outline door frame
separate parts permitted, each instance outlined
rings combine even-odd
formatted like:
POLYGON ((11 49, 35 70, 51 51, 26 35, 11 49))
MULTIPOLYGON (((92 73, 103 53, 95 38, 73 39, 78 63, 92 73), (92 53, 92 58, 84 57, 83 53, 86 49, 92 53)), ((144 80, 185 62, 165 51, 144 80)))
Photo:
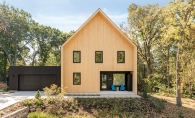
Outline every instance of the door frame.
MULTIPOLYGON (((132 75, 131 72, 132 71, 100 71, 100 91, 111 91, 110 84, 114 84, 113 83, 113 74, 125 74, 125 88, 127 91, 127 87, 128 85, 128 89, 130 87, 131 88, 133 88, 132 79, 134 78, 129 79, 131 80, 129 84, 126 82, 130 81, 126 78, 128 78, 128 74, 132 75), (102 80, 101 76, 102 74, 106 74, 107 75, 107 88, 106 89, 102 89, 102 80), (112 81, 111 79, 110 83, 108 81, 110 80, 108 80, 109 74, 112 78, 112 81)), ((129 89, 128 90, 132 90, 133 89, 129 89)))

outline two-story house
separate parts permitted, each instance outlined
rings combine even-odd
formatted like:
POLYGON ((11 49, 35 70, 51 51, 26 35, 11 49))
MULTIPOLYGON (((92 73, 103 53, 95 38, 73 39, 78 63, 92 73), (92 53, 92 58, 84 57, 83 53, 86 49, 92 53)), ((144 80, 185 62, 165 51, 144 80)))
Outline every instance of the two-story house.
POLYGON ((122 84, 124 84, 127 91, 132 91, 137 95, 137 48, 135 44, 131 42, 131 41, 108 17, 101 9, 98 9, 76 32, 72 37, 62 45, 61 50, 61 85, 68 88, 66 89, 67 93, 98 93, 104 90, 111 90, 110 85, 120 86, 122 84))

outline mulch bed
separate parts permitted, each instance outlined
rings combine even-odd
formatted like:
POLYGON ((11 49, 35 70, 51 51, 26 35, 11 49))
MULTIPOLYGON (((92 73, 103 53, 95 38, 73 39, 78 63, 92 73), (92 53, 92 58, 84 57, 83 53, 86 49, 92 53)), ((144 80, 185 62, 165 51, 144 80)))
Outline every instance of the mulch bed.
MULTIPOLYGON (((154 99, 160 99, 165 101, 164 104, 164 108, 160 112, 155 108, 155 104, 151 104, 151 99, 145 99, 117 98, 110 98, 106 99, 106 98, 102 99, 94 98, 96 99, 88 98, 84 98, 72 99, 73 102, 69 101, 70 102, 63 102, 53 101, 53 103, 49 104, 48 104, 46 99, 43 99, 44 103, 43 108, 44 106, 45 110, 45 112, 49 110, 51 112, 56 113, 60 112, 66 114, 62 116, 82 117, 86 116, 87 117, 108 117, 113 114, 117 115, 118 114, 126 114, 124 113, 134 114, 135 117, 156 117, 161 118, 170 117, 170 118, 174 117, 179 117, 179 113, 182 118, 194 118, 195 116, 195 100, 193 99, 186 98, 182 98, 183 107, 177 107, 175 104, 175 99, 174 97, 170 97, 155 95, 153 95, 154 99), (51 108, 49 109, 45 108, 46 107, 51 108)), ((0 116, 4 115, 9 114, 9 113, 24 107, 22 102, 19 102, 6 108, 2 110, 0 110, 0 116)), ((119 117, 121 116, 117 116, 115 117, 119 117)))

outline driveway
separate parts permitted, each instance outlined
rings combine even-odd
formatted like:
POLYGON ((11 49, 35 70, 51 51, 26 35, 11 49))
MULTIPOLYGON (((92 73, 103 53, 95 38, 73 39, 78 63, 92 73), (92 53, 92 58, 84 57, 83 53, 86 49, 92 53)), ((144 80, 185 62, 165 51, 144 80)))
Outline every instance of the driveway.
MULTIPOLYGON (((36 96, 37 91, 16 91, 18 92, 8 93, 4 94, 0 93, 0 110, 9 106, 13 104, 26 99, 30 99, 34 98, 35 94, 36 96)), ((43 91, 40 91, 40 93, 43 97, 44 95, 43 91)))

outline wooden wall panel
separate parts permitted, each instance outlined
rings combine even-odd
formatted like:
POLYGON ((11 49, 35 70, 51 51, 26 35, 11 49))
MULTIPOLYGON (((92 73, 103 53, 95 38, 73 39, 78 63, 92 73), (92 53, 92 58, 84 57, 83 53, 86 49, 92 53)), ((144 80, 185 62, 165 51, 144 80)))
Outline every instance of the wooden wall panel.
MULTIPOLYGON (((135 57, 136 50, 134 46, 127 40, 121 34, 109 21, 105 19, 102 13, 98 13, 98 14, 89 21, 88 21, 86 25, 81 28, 77 33, 66 45, 62 46, 62 68, 62 82, 63 86, 68 86, 67 92, 80 92, 84 93, 95 92, 100 92, 100 71, 134 71, 134 74, 138 73, 133 69, 137 69, 136 65, 137 61, 137 56, 135 57), (81 85, 73 85, 73 72, 81 72, 81 85), (81 63, 73 63, 73 51, 81 51, 81 63), (95 63, 95 51, 103 51, 103 63, 95 63), (125 51, 125 63, 117 63, 117 51, 125 51)), ((137 85, 133 88, 133 92, 137 93, 136 89, 137 85)), ((133 79, 137 79, 137 76, 133 75, 133 79)), ((133 80, 135 85, 137 81, 133 80)))

